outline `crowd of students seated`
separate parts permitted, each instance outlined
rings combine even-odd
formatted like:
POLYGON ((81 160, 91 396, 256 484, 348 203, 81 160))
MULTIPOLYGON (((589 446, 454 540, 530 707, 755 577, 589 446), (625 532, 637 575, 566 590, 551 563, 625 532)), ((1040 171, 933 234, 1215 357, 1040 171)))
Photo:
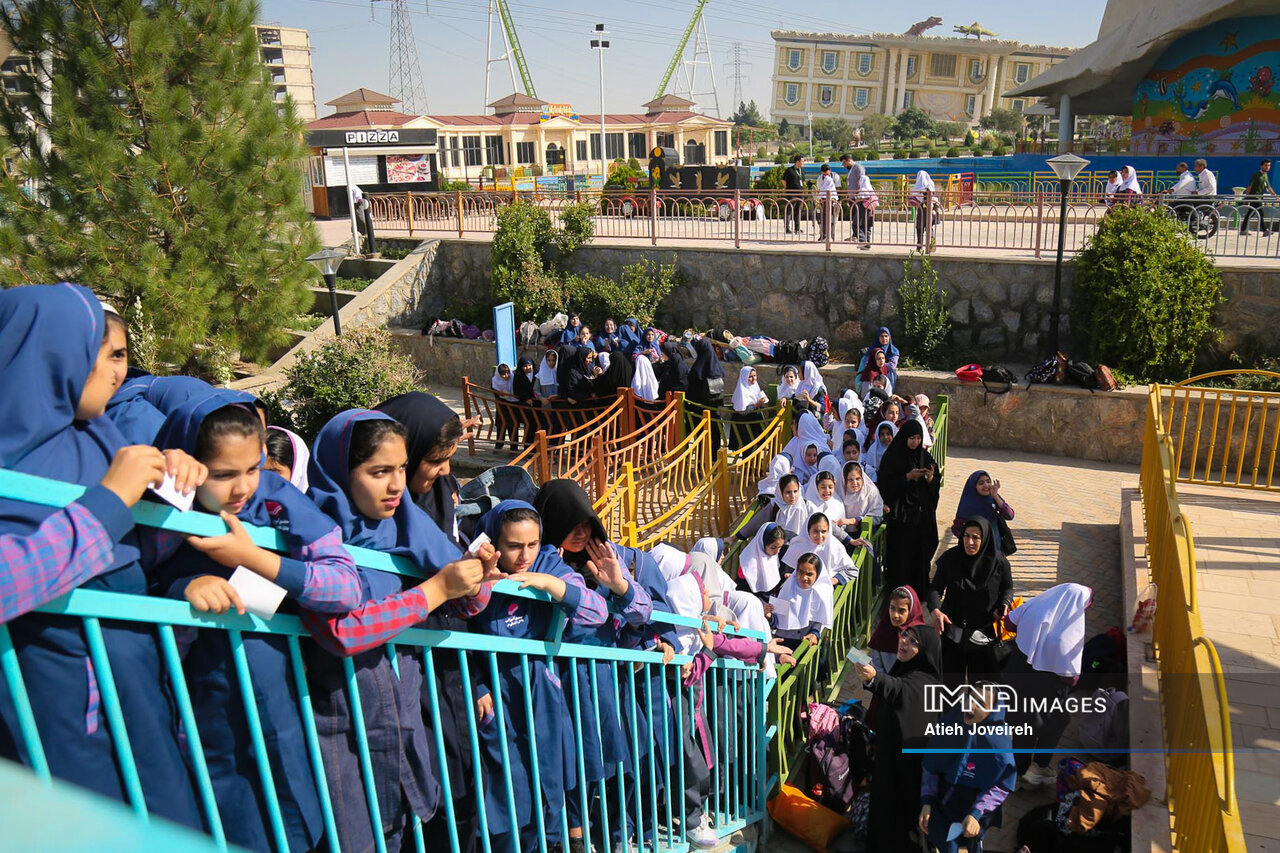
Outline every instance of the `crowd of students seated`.
MULTIPOLYGON (((85 487, 84 494, 64 508, 0 498, 0 619, 12 640, 50 773, 120 801, 127 790, 82 620, 37 609, 74 588, 170 598, 211 614, 246 611, 235 573, 248 572, 283 589, 281 611, 297 615, 314 641, 304 644, 306 680, 328 791, 317 790, 285 638, 203 629, 181 635, 182 670, 227 841, 255 851, 279 848, 254 742, 264 743, 289 851, 321 847, 328 800, 343 850, 374 850, 379 826, 386 849, 400 851, 420 818, 427 848, 477 850, 481 816, 471 780, 483 777, 488 831, 494 844, 534 849, 539 825, 557 839, 563 803, 571 851, 626 841, 645 829, 624 818, 612 823, 610 839, 587 837, 593 813, 631 814, 622 799, 669 776, 686 784, 661 796, 684 804, 684 836, 697 847, 717 843, 707 810, 717 716, 735 711, 704 701, 700 683, 717 656, 772 668, 832 628, 834 585, 855 580, 863 520, 887 524, 886 586, 894 589, 889 614, 873 645, 880 666, 866 677, 890 707, 893 679, 905 679, 903 637, 920 645, 915 680, 986 669, 967 638, 1007 612, 1012 582, 991 523, 1014 515, 990 476, 967 483, 955 521, 964 545, 945 553, 930 584, 939 480, 932 456, 927 397, 893 398, 897 352, 881 329, 856 388, 831 403, 816 367, 801 365, 787 394, 810 404, 759 490, 770 502, 747 530, 735 578, 720 567, 727 542, 705 538, 687 553, 666 544, 647 552, 612 544, 582 487, 567 479, 544 483, 531 503, 504 500, 480 519, 487 541, 468 542, 455 519, 458 484, 449 467, 465 428, 455 412, 430 394, 415 392, 334 416, 311 441, 276 426, 261 400, 188 377, 157 377, 129 370, 126 325, 85 288, 61 283, 0 291, 0 467, 85 487), (463 657, 390 644, 409 627, 535 640, 549 639, 561 613, 564 642, 693 656, 673 677, 698 696, 678 726, 666 667, 651 667, 653 682, 624 677, 618 691, 598 688, 612 674, 606 661, 499 654, 497 668, 463 667, 463 657), (178 493, 194 494, 193 512, 220 516, 225 534, 187 537, 138 525, 129 510, 168 474, 178 493), (407 559, 420 578, 358 565, 344 545, 407 559), (240 653, 252 674, 256 723, 238 695, 240 653), (256 545, 245 525, 275 529, 285 545, 281 553, 256 545), (505 577, 547 594, 537 600, 494 591, 505 577), (702 630, 653 620, 655 610, 702 620, 702 630), (710 629, 729 623, 765 633, 767 642, 710 629), (644 781, 650 757, 682 772, 644 781), (442 803, 441 774, 452 780, 453 803, 442 803), (345 660, 351 663, 360 703, 353 706, 345 660), (365 785, 376 793, 377 825, 365 785)), ((104 621, 100 627, 147 810, 181 824, 208 830, 157 632, 147 624, 104 621)), ((15 694, 0 679, 0 757, 32 764, 15 694)), ((628 343, 643 362, 662 357, 667 345, 628 323, 603 335, 625 365, 628 343)), ((875 784, 920 784, 919 762, 903 756, 875 784)), ((694 339, 689 385, 724 367, 694 339)), ((588 350, 578 349, 567 387, 583 382, 588 350)), ((945 772, 925 800, 947 809, 945 772)), ((1043 672, 1045 644, 1026 651, 1025 666, 1043 672)), ((757 405, 750 376, 743 372, 744 404, 757 405)), ((1055 620, 1088 602, 1054 609, 1055 620)))

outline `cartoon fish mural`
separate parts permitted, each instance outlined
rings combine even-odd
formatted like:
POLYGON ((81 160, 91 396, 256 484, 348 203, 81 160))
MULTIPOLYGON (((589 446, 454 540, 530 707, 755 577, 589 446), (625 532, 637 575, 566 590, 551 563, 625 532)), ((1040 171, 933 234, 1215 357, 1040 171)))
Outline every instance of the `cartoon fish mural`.
POLYGON ((1236 88, 1229 80, 1218 80, 1210 85, 1207 98, 1189 101, 1186 97, 1186 89, 1182 82, 1176 84, 1173 91, 1179 107, 1185 117, 1191 120, 1197 120, 1203 117, 1208 111, 1213 100, 1219 98, 1231 101, 1235 109, 1241 109, 1236 88))
POLYGON ((1210 87, 1208 98, 1211 100, 1215 98, 1220 98, 1231 101, 1234 109, 1239 110, 1241 109, 1237 90, 1234 84, 1228 79, 1222 79, 1214 82, 1210 87))
POLYGON ((1261 66, 1249 80, 1249 90, 1263 97, 1268 96, 1271 92, 1274 85, 1274 75, 1272 69, 1268 66, 1261 66))
POLYGON ((1168 90, 1168 79, 1162 76, 1156 79, 1156 84, 1157 90, 1160 96, 1163 97, 1167 96, 1168 90))

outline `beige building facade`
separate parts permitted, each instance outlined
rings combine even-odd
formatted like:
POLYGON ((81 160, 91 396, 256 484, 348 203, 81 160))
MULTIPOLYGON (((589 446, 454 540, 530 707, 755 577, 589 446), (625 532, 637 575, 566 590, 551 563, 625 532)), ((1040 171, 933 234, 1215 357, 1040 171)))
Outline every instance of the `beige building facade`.
MULTIPOLYGON (((555 104, 515 93, 492 103, 493 115, 425 115, 423 126, 437 129, 440 176, 445 180, 476 180, 481 177, 528 176, 567 174, 600 174, 600 114, 578 114, 570 104, 555 104)), ((652 149, 659 145, 679 150, 682 163, 694 165, 718 165, 730 162, 732 122, 692 112, 693 102, 668 94, 642 105, 644 113, 604 115, 605 160, 635 158, 645 165, 652 149)))
POLYGON ((254 26, 259 46, 259 53, 263 64, 267 69, 274 88, 274 99, 282 103, 287 95, 292 97, 298 117, 305 122, 313 120, 317 117, 309 32, 304 29, 282 27, 275 25, 258 24, 254 26))
POLYGON ((771 113, 774 122, 786 118, 790 124, 807 127, 810 120, 842 116, 856 123, 870 113, 896 114, 909 107, 919 107, 938 120, 957 121, 972 125, 997 106, 1023 111, 1036 102, 1032 99, 1001 97, 1003 93, 1025 83, 1074 53, 1075 49, 1035 46, 994 39, 817 33, 778 30, 771 33, 775 43, 771 113))

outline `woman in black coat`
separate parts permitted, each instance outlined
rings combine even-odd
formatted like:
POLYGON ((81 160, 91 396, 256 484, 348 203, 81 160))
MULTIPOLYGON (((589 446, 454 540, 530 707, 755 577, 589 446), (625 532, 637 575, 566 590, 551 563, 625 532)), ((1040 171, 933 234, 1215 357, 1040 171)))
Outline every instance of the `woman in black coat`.
MULTIPOLYGON (((709 338, 697 336, 693 340, 691 345, 696 359, 688 374, 688 390, 686 394, 688 400, 707 408, 718 408, 723 405, 724 387, 724 368, 717 356, 709 338)), ((713 453, 717 452, 721 444, 719 422, 715 420, 713 415, 711 439, 713 453)), ((694 408, 691 414, 701 417, 702 408, 694 408)))
POLYGON ((955 680, 973 680, 975 676, 994 674, 1001 667, 995 657, 996 650, 994 621, 1006 616, 1014 596, 1010 565, 1004 555, 997 552, 987 519, 980 517, 966 520, 961 533, 961 542, 944 553, 939 559, 927 597, 934 625, 941 634, 945 671, 955 680))
POLYGON ((594 363, 595 351, 580 347, 574 347, 566 360, 569 365, 567 376, 567 384, 561 385, 561 393, 571 405, 581 407, 596 397, 595 381, 596 376, 594 363))
POLYGON ((896 662, 888 674, 879 673, 869 664, 856 667, 867 689, 874 695, 870 720, 876 731, 867 850, 873 851, 906 851, 919 848, 910 841, 910 833, 920 810, 921 784, 921 754, 903 754, 903 748, 923 748, 928 740, 926 727, 936 715, 925 711, 925 685, 941 683, 942 666, 939 637, 931 625, 917 625, 900 631, 896 662))
POLYGON ((886 587, 890 589, 909 584, 923 599, 928 586, 930 565, 939 541, 936 518, 940 487, 937 463, 923 445, 923 427, 919 420, 911 419, 902 425, 880 461, 876 483, 884 502, 886 513, 886 587))
POLYGON ((662 351, 665 359, 658 367, 656 371, 659 379, 659 390, 661 399, 665 399, 668 394, 688 391, 690 367, 686 364, 680 352, 679 342, 669 339, 662 344, 662 351))

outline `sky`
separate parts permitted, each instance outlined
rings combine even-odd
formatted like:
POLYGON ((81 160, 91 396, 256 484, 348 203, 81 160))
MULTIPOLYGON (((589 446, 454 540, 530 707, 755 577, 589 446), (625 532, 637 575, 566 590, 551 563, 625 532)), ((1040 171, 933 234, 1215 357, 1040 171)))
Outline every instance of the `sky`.
MULTIPOLYGON (((733 44, 741 43, 743 100, 756 100, 766 118, 774 53, 771 29, 851 33, 904 32, 914 23, 936 14, 944 23, 929 34, 952 35, 952 25, 978 23, 1008 40, 1081 48, 1095 39, 1107 0, 1074 0, 1069 4, 1045 4, 1016 0, 931 0, 927 3, 849 3, 845 0, 807 0, 795 12, 764 0, 709 0, 704 16, 722 115, 727 118, 734 108, 733 44)), ((652 97, 696 6, 696 0, 597 0, 549 0, 545 2, 508 2, 538 97, 553 103, 568 103, 582 112, 598 112, 600 103, 597 55, 588 45, 595 23, 605 23, 612 46, 605 54, 605 100, 607 113, 637 112, 652 97)), ((322 104, 361 85, 388 93, 391 0, 261 0, 260 21, 310 30, 318 113, 323 116, 332 111, 322 104)), ((409 5, 430 112, 440 114, 483 113, 488 0, 410 0, 409 5)), ((490 99, 495 100, 513 91, 506 64, 493 65, 490 99)), ((710 89, 703 65, 698 92, 710 89)), ((703 112, 713 113, 707 98, 702 99, 703 112)), ((494 45, 501 44, 495 23, 494 45)))

